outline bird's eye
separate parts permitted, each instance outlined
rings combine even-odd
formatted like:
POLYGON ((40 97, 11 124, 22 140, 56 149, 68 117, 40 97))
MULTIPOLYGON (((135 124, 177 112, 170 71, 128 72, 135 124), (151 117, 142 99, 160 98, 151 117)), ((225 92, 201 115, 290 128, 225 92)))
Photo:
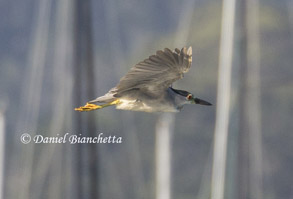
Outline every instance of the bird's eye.
POLYGON ((190 93, 187 97, 188 100, 191 100, 192 99, 192 95, 190 93))

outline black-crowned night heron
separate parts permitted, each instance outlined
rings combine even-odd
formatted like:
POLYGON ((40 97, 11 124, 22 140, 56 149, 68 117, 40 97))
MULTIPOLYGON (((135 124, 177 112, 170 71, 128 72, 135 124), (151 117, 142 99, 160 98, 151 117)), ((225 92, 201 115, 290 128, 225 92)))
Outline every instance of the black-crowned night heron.
POLYGON ((176 48, 173 52, 170 49, 166 48, 162 51, 157 51, 156 55, 152 55, 148 58, 132 67, 128 73, 121 79, 117 86, 113 88, 103 96, 99 97, 96 99, 88 102, 85 106, 74 109, 78 111, 91 111, 109 106, 116 105, 116 108, 126 110, 150 112, 179 112, 185 104, 192 104, 211 105, 210 103, 195 97, 193 94, 183 90, 178 90, 171 87, 171 84, 177 80, 182 78, 184 73, 188 72, 192 63, 192 47, 187 48, 185 47, 180 50, 176 48), (102 103, 102 105, 97 105, 93 103, 102 103))

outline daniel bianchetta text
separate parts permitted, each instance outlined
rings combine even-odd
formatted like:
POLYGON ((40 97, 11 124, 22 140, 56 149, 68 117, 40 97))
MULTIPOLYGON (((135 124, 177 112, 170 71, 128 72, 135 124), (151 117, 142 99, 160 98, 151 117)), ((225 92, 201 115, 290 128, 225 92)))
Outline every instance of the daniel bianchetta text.
POLYGON ((58 133, 57 136, 51 136, 35 135, 33 138, 33 142, 37 144, 42 143, 67 143, 67 142, 71 144, 97 144, 102 143, 109 144, 122 143, 122 137, 116 136, 103 136, 103 133, 99 133, 97 136, 93 137, 82 136, 82 134, 76 135, 69 135, 69 133, 67 133, 60 137, 58 133))

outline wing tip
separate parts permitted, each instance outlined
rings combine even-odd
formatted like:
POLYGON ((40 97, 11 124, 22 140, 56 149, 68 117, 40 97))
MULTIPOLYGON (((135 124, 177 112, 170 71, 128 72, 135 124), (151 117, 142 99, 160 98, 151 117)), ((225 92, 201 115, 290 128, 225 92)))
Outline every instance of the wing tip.
POLYGON ((187 55, 191 56, 192 54, 192 46, 189 46, 188 50, 187 48, 187 55))
POLYGON ((189 48, 185 47, 184 46, 181 50, 180 54, 190 56, 192 56, 192 46, 187 47, 189 48))

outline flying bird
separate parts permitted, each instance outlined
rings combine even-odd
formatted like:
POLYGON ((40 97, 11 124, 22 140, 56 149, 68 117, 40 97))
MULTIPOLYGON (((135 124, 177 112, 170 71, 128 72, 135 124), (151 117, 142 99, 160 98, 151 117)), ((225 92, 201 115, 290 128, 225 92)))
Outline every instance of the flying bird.
POLYGON ((184 105, 189 104, 212 105, 212 104, 199 98, 195 98, 194 95, 187 91, 174 89, 171 84, 179 79, 183 78, 183 74, 188 72, 192 63, 192 47, 188 48, 184 47, 180 50, 176 48, 173 52, 167 48, 157 51, 155 55, 152 55, 148 58, 132 67, 126 75, 120 79, 118 85, 110 90, 105 95, 88 102, 86 105, 75 109, 77 111, 90 111, 110 106, 115 105, 117 109, 136 111, 153 112, 178 112, 182 109, 184 105))

